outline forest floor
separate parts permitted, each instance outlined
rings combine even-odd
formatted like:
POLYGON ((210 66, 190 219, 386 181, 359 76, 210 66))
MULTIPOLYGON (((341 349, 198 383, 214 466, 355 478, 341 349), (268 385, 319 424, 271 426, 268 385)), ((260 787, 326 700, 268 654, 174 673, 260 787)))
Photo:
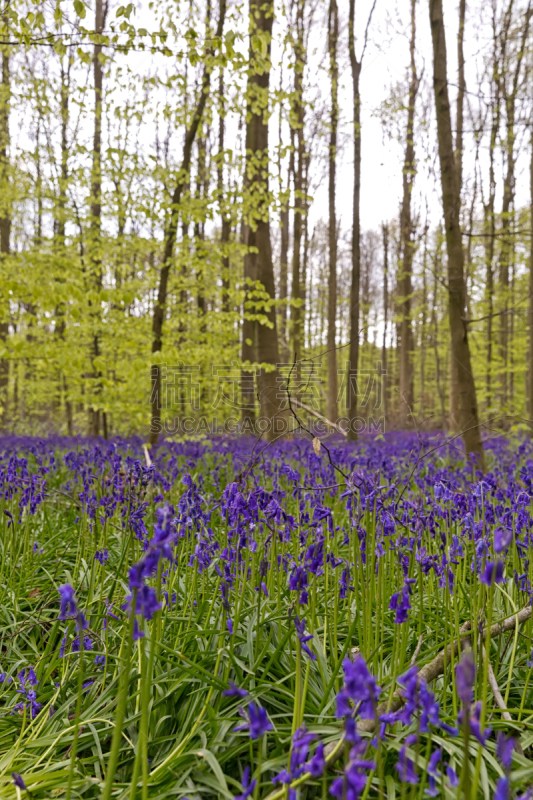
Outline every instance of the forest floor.
POLYGON ((230 437, 163 444, 148 457, 140 441, 9 438, 0 440, 0 798, 248 798, 365 798, 533 797, 533 619, 533 442, 495 438, 485 442, 488 468, 483 476, 441 435, 397 433, 349 444, 332 440, 318 446, 301 438, 268 444, 230 437))

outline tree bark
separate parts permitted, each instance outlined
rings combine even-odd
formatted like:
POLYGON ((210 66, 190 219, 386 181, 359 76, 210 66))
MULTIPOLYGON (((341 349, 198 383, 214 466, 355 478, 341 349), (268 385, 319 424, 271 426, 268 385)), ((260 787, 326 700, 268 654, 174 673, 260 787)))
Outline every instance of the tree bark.
MULTIPOLYGON (((466 89, 465 72, 464 66, 465 62, 464 55, 464 32, 466 12, 466 0, 460 0, 459 7, 459 20, 457 40, 458 75, 458 88, 456 106, 456 128, 455 155, 458 189, 461 193, 462 183, 463 149, 463 134, 464 98, 466 89)), ((453 356, 450 352, 450 425, 452 430, 456 430, 459 424, 458 419, 458 377, 453 356)))
POLYGON ((533 131, 532 129, 530 148, 530 241, 529 264, 529 306, 528 310, 529 336, 528 395, 528 409, 530 430, 533 435, 533 131))
POLYGON ((494 271, 495 217, 494 213, 496 188, 494 161, 495 152, 500 124, 500 84, 497 73, 498 69, 497 36, 496 27, 495 10, 493 10, 493 56, 491 90, 491 125, 489 159, 489 194, 486 204, 484 201, 484 227, 486 286, 485 290, 487 319, 486 324, 486 377, 485 381, 486 391, 486 399, 485 404, 487 411, 492 406, 493 319, 494 295, 494 271))
MULTIPOLYGON (((152 329, 152 355, 161 352, 163 344, 163 330, 170 272, 179 221, 181 196, 188 179, 193 145, 204 111, 210 88, 211 64, 205 63, 198 100, 189 126, 186 132, 181 167, 177 174, 176 185, 171 200, 169 217, 165 232, 163 254, 163 264, 160 274, 157 297, 153 312, 152 329)), ((156 364, 151 367, 151 424, 149 434, 149 443, 153 445, 157 444, 161 427, 160 411, 161 407, 161 375, 159 366, 156 364)), ((222 35, 226 10, 226 0, 220 0, 218 24, 215 39, 219 41, 222 35)))
POLYGON ((460 191, 454 154, 450 107, 448 94, 446 44, 442 5, 442 0, 429 0, 429 7, 433 49, 434 87, 442 195, 448 262, 448 310, 450 331, 451 351, 457 372, 458 396, 458 420, 467 453, 477 456, 482 469, 485 464, 478 415, 476 391, 472 370, 467 328, 464 316, 465 310, 464 259, 459 215, 460 211, 460 191))
MULTIPOLYGON (((264 290, 264 302, 261 314, 266 316, 267 324, 253 323, 254 361, 261 367, 257 380, 261 418, 260 432, 269 440, 276 436, 276 419, 280 410, 280 376, 278 371, 279 355, 276 312, 274 305, 275 295, 274 276, 270 232, 268 162, 268 103, 271 62, 270 54, 274 9, 273 0, 267 0, 259 5, 252 0, 250 4, 250 18, 252 29, 250 39, 250 66, 247 89, 246 160, 247 186, 250 195, 252 208, 247 220, 248 234, 248 252, 245 262, 245 274, 253 280, 257 280, 264 290), (266 55, 262 55, 256 48, 254 41, 254 33, 267 42, 266 55)), ((246 351, 243 346, 243 360, 246 351)))
POLYGON ((230 312, 230 270, 229 247, 231 228, 231 217, 225 205, 224 194, 224 156, 225 122, 224 99, 224 71, 221 65, 219 79, 219 101, 220 105, 219 112, 218 150, 217 173, 217 184, 221 221, 221 231, 220 242, 222 251, 221 255, 222 273, 222 311, 226 313, 230 312))
POLYGON ((383 412, 386 422, 388 413, 388 394, 387 367, 388 363, 387 354, 388 304, 389 306, 388 288, 388 262, 389 240, 389 228, 387 224, 382 224, 383 260, 383 328, 382 351, 382 360, 383 382, 382 390, 383 406, 383 412))
POLYGON ((303 32, 305 0, 297 0, 296 29, 296 40, 294 46, 294 90, 292 108, 292 115, 297 145, 296 156, 296 167, 294 173, 294 199, 293 244, 291 302, 291 334, 292 346, 291 361, 298 363, 295 372, 298 381, 301 372, 300 363, 302 356, 302 317, 301 254, 304 205, 304 167, 305 153, 304 130, 303 77, 305 52, 303 38, 303 32))
MULTIPOLYGON (((102 45, 98 42, 94 44, 93 59, 94 97, 94 117, 91 186, 91 223, 90 228, 91 250, 92 287, 98 295, 102 287, 101 242, 101 171, 103 66, 101 61, 102 45)), ((90 401, 88 432, 90 436, 99 436, 102 424, 102 410, 99 406, 102 387, 100 383, 101 373, 97 363, 100 353, 100 320, 99 303, 98 298, 90 315, 91 323, 91 340, 90 353, 92 368, 90 376, 93 384, 90 401)), ((108 7, 107 1, 104 7, 102 0, 95 0, 95 33, 100 36, 104 28, 108 7)))
MULTIPOLYGON (((1 69, 0 124, 0 178, 3 196, 0 206, 0 261, 2 268, 6 268, 3 263, 9 255, 10 249, 11 217, 9 195, 9 153, 10 141, 9 120, 11 87, 10 82, 10 58, 8 48, 3 45, 1 56, 1 69)), ((9 363, 8 358, 0 357, 0 428, 4 431, 8 422, 8 397, 9 363)), ((0 324, 0 344, 6 346, 9 333, 8 310, 8 302, 6 297, 5 305, 2 309, 2 316, 0 324)))
POLYGON ((500 398, 503 409, 507 407, 510 386, 509 371, 510 344, 509 339, 509 318, 510 272, 512 253, 513 208, 515 191, 515 114, 521 68, 529 30, 530 12, 531 1, 529 2, 525 15, 520 44, 510 87, 507 82, 508 61, 506 52, 513 4, 510 0, 504 19, 504 28, 502 33, 500 86, 504 102, 506 117, 506 138, 505 143, 506 171, 503 187, 501 242, 499 265, 500 302, 499 333, 499 346, 501 366, 500 383, 500 398))
POLYGON ((415 176, 414 122, 415 118, 415 105, 419 82, 416 69, 415 56, 416 32, 416 18, 415 14, 416 0, 411 0, 410 72, 406 141, 403 174, 403 196, 400 223, 401 247, 401 260, 399 281, 401 331, 400 338, 400 411, 399 418, 401 427, 411 427, 413 420, 412 415, 414 399, 413 351, 413 336, 411 315, 412 273, 413 254, 411 201, 413 184, 415 176))
POLYGON ((329 256, 327 349, 328 386, 327 407, 327 417, 334 422, 338 418, 337 399, 338 390, 337 371, 336 332, 337 302, 337 232, 336 209, 336 166, 338 115, 338 65, 337 60, 338 22, 338 9, 336 0, 330 0, 328 19, 328 30, 331 90, 330 135, 328 160, 329 170, 328 192, 329 210, 328 242, 329 256))

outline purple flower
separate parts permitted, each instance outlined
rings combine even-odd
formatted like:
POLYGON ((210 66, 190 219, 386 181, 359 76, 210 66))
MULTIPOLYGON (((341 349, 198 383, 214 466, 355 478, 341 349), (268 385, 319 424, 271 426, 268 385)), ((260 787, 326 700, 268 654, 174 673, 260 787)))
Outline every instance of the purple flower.
POLYGON ((468 708, 472 701, 472 693, 475 677, 475 665, 471 651, 469 650, 464 652, 456 668, 456 684, 458 695, 464 707, 468 708))
POLYGON ((506 737, 504 733, 500 732, 497 738, 497 743, 496 754, 498 759, 506 771, 511 768, 513 752, 516 745, 516 740, 512 737, 506 737))
POLYGON ((230 688, 223 691, 224 696, 244 698, 248 695, 247 691, 239 687, 233 682, 229 680, 228 684, 230 688))
POLYGON ((493 584, 502 583, 503 581, 503 562, 499 561, 495 563, 488 561, 487 562, 483 571, 480 575, 480 581, 484 584, 489 586, 493 584))
POLYGON ((12 773, 13 784, 17 787, 22 790, 27 790, 27 788, 23 779, 19 773, 13 772, 12 773))
POLYGON ((345 679, 343 688, 337 696, 337 717, 350 715, 352 710, 348 703, 349 699, 359 704, 357 710, 362 719, 374 719, 376 702, 381 692, 381 688, 369 671, 365 659, 361 656, 357 656, 353 662, 348 658, 344 659, 343 666, 345 679))
POLYGON ((507 776, 503 776, 498 779, 494 795, 494 800, 509 800, 510 796, 510 780, 507 776))
POLYGON ((254 779, 250 781, 250 767, 247 765, 243 773, 242 782, 241 781, 243 790, 242 794, 235 796, 235 800, 244 800, 253 794, 256 784, 256 780, 254 779))
POLYGON ((512 529, 500 527, 496 529, 494 536, 494 548, 495 552, 499 554, 504 550, 511 544, 513 537, 513 533, 512 529))
POLYGON ((78 611, 74 590, 72 586, 68 584, 64 584, 59 587, 60 599, 60 614, 59 618, 63 620, 76 615, 78 611))
POLYGON ((315 778, 320 777, 324 772, 326 765, 324 754, 324 744, 320 743, 317 747, 315 754, 306 765, 306 770, 315 778))
POLYGON ((108 560, 109 556, 108 551, 107 549, 103 549, 102 551, 96 551, 95 555, 95 559, 99 561, 102 565, 108 560))
POLYGON ((255 740, 261 737, 268 731, 273 729, 273 725, 269 719, 266 710, 258 704, 251 700, 246 711, 241 707, 239 707, 239 714, 246 720, 245 724, 238 726, 232 730, 236 732, 249 729, 250 739, 255 740))
POLYGON ((306 643, 314 638, 311 634, 305 635, 305 625, 306 621, 304 617, 301 621, 297 615, 293 620, 297 633, 298 639, 300 643, 301 648, 308 656, 312 661, 316 660, 316 654, 314 654, 306 644, 306 643))
POLYGON ((417 775, 412 761, 407 754, 407 745, 403 745, 400 751, 398 761, 396 765, 396 770, 398 771, 401 783, 406 783, 414 785, 418 783, 419 779, 417 775))
POLYGON ((456 788, 459 784, 459 779, 454 769, 448 764, 446 771, 447 776, 449 781, 452 788, 456 788))
POLYGON ((473 714, 470 717, 470 728, 472 733, 482 746, 484 746, 488 737, 489 737, 492 730, 489 726, 482 732, 480 723, 481 713, 481 702, 479 702, 475 705, 473 714))
POLYGON ((87 628, 88 626, 84 615, 78 608, 73 587, 67 583, 59 587, 60 599, 60 612, 59 619, 64 620, 70 617, 76 617, 76 628, 78 632, 87 628))

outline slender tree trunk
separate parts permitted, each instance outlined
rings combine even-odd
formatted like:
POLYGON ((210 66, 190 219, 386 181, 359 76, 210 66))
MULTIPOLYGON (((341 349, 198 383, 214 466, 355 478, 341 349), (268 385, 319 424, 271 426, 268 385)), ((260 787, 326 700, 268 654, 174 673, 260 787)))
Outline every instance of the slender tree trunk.
MULTIPOLYGON (((462 184, 463 138, 464 99, 466 90, 464 48, 464 32, 466 13, 466 0, 460 0, 459 7, 459 20, 457 40, 458 72, 458 88, 456 106, 456 140, 455 157, 458 191, 461 192, 462 184)), ((453 354, 450 351, 450 425, 453 430, 457 430, 459 423, 459 413, 458 409, 459 397, 458 376, 453 354)))
MULTIPOLYGON (((69 152, 68 133, 69 111, 70 74, 72 59, 68 54, 66 59, 61 58, 60 74, 61 84, 60 93, 61 127, 59 180, 55 231, 56 252, 61 257, 66 257, 66 216, 67 194, 69 171, 69 152)), ((65 414, 68 434, 73 435, 73 413, 72 404, 69 398, 69 386, 64 372, 60 369, 58 377, 57 396, 57 408, 59 412, 62 396, 65 407, 65 414)), ((60 343, 60 347, 65 347, 66 324, 65 319, 65 305, 61 301, 56 308, 56 322, 55 331, 60 343)), ((64 278, 57 278, 60 283, 64 282, 64 278)))
MULTIPOLYGON (((163 254, 163 265, 160 272, 158 291, 153 313, 152 330, 152 354, 160 353, 163 345, 163 331, 168 291, 168 285, 179 220, 179 206, 184 188, 188 180, 193 144, 203 115, 209 92, 212 66, 207 62, 204 68, 197 104, 186 133, 181 167, 177 174, 176 185, 172 195, 168 221, 165 232, 163 254)), ((148 442, 153 445, 157 444, 161 427, 160 411, 161 407, 161 375, 159 366, 155 363, 151 370, 152 391, 151 396, 151 423, 148 442)), ((226 10, 226 0, 220 0, 218 22, 215 40, 220 40, 222 35, 226 10)))
POLYGON ((411 0, 410 74, 406 144, 403 173, 403 196, 401 212, 401 269, 399 277, 401 331, 400 342, 400 425, 405 428, 412 425, 413 420, 412 415, 414 399, 413 349, 413 336, 411 316, 412 274, 413 253, 411 203, 412 190, 415 174, 414 124, 415 116, 415 105, 419 82, 416 69, 415 58, 416 30, 416 0, 411 0))
POLYGON ((440 403, 441 421, 441 427, 444 427, 446 417, 444 392, 442 384, 439 351, 438 347, 439 343, 438 336, 438 319, 437 315, 438 303, 438 276, 440 264, 439 250, 437 250, 434 267, 433 299, 432 308, 433 343, 435 364, 435 374, 438 394, 440 403))
MULTIPOLYGON (((101 243, 101 162, 103 67, 101 59, 102 45, 98 42, 94 44, 93 61, 94 91, 94 117, 91 183, 91 223, 90 227, 91 253, 92 288, 98 296, 102 286, 101 243)), ((91 356, 92 368, 91 377, 93 384, 91 394, 89 413, 89 435, 96 436, 100 434, 102 419, 102 411, 99 406, 102 387, 100 382, 101 372, 97 364, 101 352, 100 333, 100 318, 99 301, 97 300, 91 314, 91 356)), ((101 34, 103 30, 108 6, 100 0, 95 0, 95 34, 101 34)))
POLYGON ((529 259, 529 306, 528 310, 529 336, 528 395, 528 409, 530 429, 533 435, 533 131, 532 129, 530 147, 530 238, 529 242, 530 246, 529 259))
POLYGON ((383 411, 386 422, 388 418, 388 378, 387 371, 388 367, 387 350, 388 309, 389 302, 388 291, 388 261, 389 239, 389 226, 383 223, 382 228, 383 254, 383 328, 382 351, 382 361, 383 383, 382 389, 383 407, 383 411))
MULTIPOLYGON (((11 217, 9 193, 9 152, 10 142, 9 119, 11 86, 10 81, 10 73, 9 52, 6 46, 2 46, 1 61, 2 78, 0 101, 0 179, 3 197, 0 201, 0 261, 5 261, 10 252, 11 217)), ((8 422, 8 397, 9 363, 7 358, 1 357, 0 362, 0 429, 5 429, 8 422)), ((0 332, 0 345, 6 346, 9 332, 8 311, 7 299, 1 311, 0 332)))
POLYGON ((359 357, 360 282, 360 190, 361 168, 361 128, 360 105, 360 77, 362 60, 357 60, 355 49, 355 0, 350 0, 349 7, 348 40, 352 81, 354 163, 353 184, 352 238, 351 258, 352 264, 350 298, 350 316, 349 368, 346 378, 346 394, 347 416, 350 422, 348 433, 349 440, 355 441, 358 437, 357 429, 358 391, 357 381, 359 357))
POLYGON ((451 349, 457 372, 459 425, 463 435, 466 452, 478 456, 480 467, 484 468, 484 455, 479 424, 475 384, 472 369, 467 329, 464 317, 465 310, 464 259, 460 221, 460 191, 454 154, 450 107, 448 95, 446 46, 442 4, 442 0, 429 0, 429 6, 433 48, 434 86, 442 194, 448 261, 448 303, 451 349))
POLYGON ((338 24, 338 9, 336 0, 330 0, 328 20, 328 28, 331 92, 330 131, 329 152, 328 156, 329 172, 328 194, 329 204, 329 219, 328 236, 329 258, 328 305, 327 347, 328 390, 327 415, 332 422, 338 418, 337 399, 338 390, 337 371, 336 332, 337 302, 337 232, 336 209, 336 166, 338 115, 338 67, 337 58, 338 24))
POLYGON ((427 286, 427 223, 424 233, 424 249, 422 265, 422 297, 420 327, 420 417, 423 422, 425 418, 426 408, 425 398, 426 358, 427 332, 427 305, 428 301, 427 286))
MULTIPOLYGON (((246 133, 246 163, 247 185, 253 207, 247 221, 248 234, 247 241, 249 251, 245 260, 245 276, 258 281, 265 291, 266 299, 263 312, 267 318, 269 325, 254 324, 254 359, 261 367, 257 382, 261 415, 261 431, 267 439, 273 439, 276 433, 276 420, 280 407, 278 396, 280 389, 279 373, 277 367, 279 360, 276 311, 274 307, 275 291, 271 244, 268 199, 268 120, 262 108, 258 108, 253 101, 258 95, 268 98, 271 65, 270 48, 274 11, 273 0, 268 0, 260 5, 250 2, 250 20, 254 30, 250 30, 250 66, 247 91, 248 107, 246 133), (267 52, 264 56, 255 46, 255 31, 267 41, 267 52)), ((243 325, 243 361, 247 357, 245 327, 243 325)))
MULTIPOLYGON (((293 158, 292 151, 290 158, 287 176, 287 183, 285 193, 283 189, 282 164, 282 124, 283 120, 282 109, 280 105, 279 115, 278 138, 279 143, 278 154, 278 172, 280 196, 286 194, 281 204, 280 215, 280 239, 279 290, 280 307, 279 312, 279 322, 280 354, 284 363, 288 363, 290 355, 287 341, 288 311, 287 301, 288 297, 288 266, 290 217, 289 213, 291 182, 291 165, 293 158)), ((283 90, 284 68, 284 60, 285 52, 283 52, 280 67, 280 80, 279 91, 281 97, 283 90)))
POLYGON ((230 310, 230 271, 229 248, 231 229, 231 218, 228 210, 225 206, 224 189, 224 155, 225 121, 224 98, 224 71, 221 65, 219 79, 219 131, 217 173, 217 184, 221 221, 221 234, 220 241, 222 251, 221 255, 222 271, 222 310, 227 314, 230 310))
POLYGON ((295 61, 294 76, 294 97, 292 109, 296 127, 297 154, 296 167, 294 174, 294 209, 291 308, 292 348, 291 361, 297 362, 296 373, 298 377, 301 371, 299 363, 302 357, 302 313, 301 302, 302 298, 301 273, 301 252, 304 205, 304 163, 305 157, 304 124, 303 86, 304 56, 303 27, 305 0, 297 0, 296 30, 297 34, 294 50, 295 61))
POLYGON ((491 125, 489 159, 489 195, 487 201, 484 205, 484 228, 486 284, 486 312, 487 316, 486 325, 486 410, 490 409, 492 401, 493 321, 494 299, 494 271, 493 267, 495 239, 495 213, 494 215, 496 186, 494 160, 498 134, 500 127, 500 84, 497 73, 498 69, 497 37, 495 16, 493 16, 493 71, 491 85, 492 89, 491 110, 491 125))
POLYGON ((521 31, 521 39, 514 70, 511 74, 506 53, 513 5, 514 1, 510 0, 504 19, 504 28, 502 34, 502 42, 500 84, 506 112, 506 138, 505 142, 506 172, 504 179, 502 208, 501 243, 499 263, 500 304, 499 329, 499 345, 501 369, 500 381, 501 405, 505 410, 509 400, 509 360, 510 356, 509 337, 510 330, 509 319, 510 274, 512 251, 513 210, 515 190, 515 121, 516 107, 522 63, 529 32, 531 0, 528 3, 521 31), (508 72, 511 78, 509 87, 508 72))

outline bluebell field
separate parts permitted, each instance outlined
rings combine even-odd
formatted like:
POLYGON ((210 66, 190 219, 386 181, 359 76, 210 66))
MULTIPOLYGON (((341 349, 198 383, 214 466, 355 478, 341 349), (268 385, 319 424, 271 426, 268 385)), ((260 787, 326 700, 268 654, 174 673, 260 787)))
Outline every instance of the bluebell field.
POLYGON ((483 475, 457 445, 440 434, 404 434, 362 439, 357 445, 328 439, 322 446, 299 437, 270 444, 240 437, 164 444, 148 453, 141 440, 113 441, 7 438, 0 440, 0 798, 241 798, 297 799, 418 798, 533 798, 533 513, 533 445, 529 440, 496 438, 485 441, 488 469, 483 475))

